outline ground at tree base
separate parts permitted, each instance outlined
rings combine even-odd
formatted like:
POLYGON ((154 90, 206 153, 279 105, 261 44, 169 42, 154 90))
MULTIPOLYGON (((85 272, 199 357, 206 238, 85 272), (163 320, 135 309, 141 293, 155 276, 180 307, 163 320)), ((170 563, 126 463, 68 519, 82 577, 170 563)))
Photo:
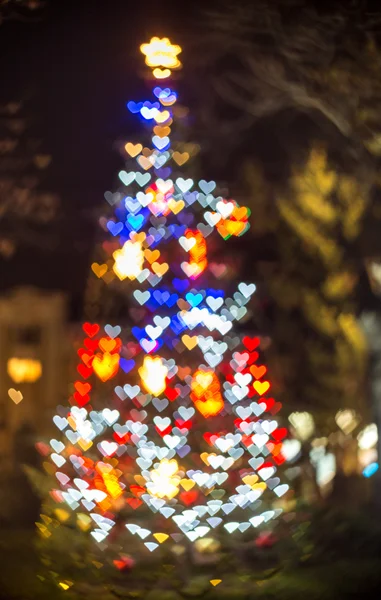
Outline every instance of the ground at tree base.
POLYGON ((301 526, 288 541, 249 558, 244 564, 237 555, 222 553, 217 564, 194 565, 186 575, 178 561, 151 559, 150 563, 139 561, 128 571, 109 571, 86 564, 86 557, 70 570, 56 556, 52 564, 36 551, 38 543, 34 530, 2 530, 0 537, 0 600, 53 600, 57 599, 76 600, 87 598, 103 600, 126 599, 163 600, 210 599, 265 600, 269 599, 296 600, 333 600, 365 598, 374 598, 381 587, 381 528, 364 514, 339 516, 333 513, 316 515, 309 527, 301 526), (65 566, 65 575, 58 573, 65 566))

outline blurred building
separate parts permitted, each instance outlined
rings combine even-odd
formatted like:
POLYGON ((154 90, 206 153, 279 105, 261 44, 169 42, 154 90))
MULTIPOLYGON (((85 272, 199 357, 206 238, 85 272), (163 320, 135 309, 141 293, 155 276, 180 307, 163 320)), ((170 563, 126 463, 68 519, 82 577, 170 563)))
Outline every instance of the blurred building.
POLYGON ((27 430, 38 437, 50 431, 55 406, 67 399, 70 358, 73 354, 73 346, 68 329, 66 297, 62 292, 45 292, 36 288, 23 287, 11 290, 0 298, 0 462, 2 470, 13 463, 18 450, 15 445, 20 444, 20 432, 27 430))

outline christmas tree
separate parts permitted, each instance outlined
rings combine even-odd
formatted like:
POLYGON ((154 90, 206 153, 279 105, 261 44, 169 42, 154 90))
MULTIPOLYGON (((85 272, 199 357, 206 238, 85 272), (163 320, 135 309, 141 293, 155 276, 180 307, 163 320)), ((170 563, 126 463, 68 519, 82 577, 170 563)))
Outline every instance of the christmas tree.
MULTIPOLYGON (((128 332, 116 324, 84 323, 85 340, 79 351, 78 379, 68 407, 60 407, 53 421, 61 433, 61 440, 50 440, 50 456, 60 488, 50 491, 65 521, 69 519, 65 503, 74 512, 70 515, 103 548, 120 534, 127 535, 129 552, 139 547, 148 555, 163 547, 238 534, 250 539, 269 529, 281 511, 279 500, 290 488, 276 476, 277 467, 283 463, 282 444, 287 432, 273 417, 281 408, 270 395, 271 385, 261 358, 261 339, 235 326, 249 319, 247 306, 256 289, 253 283, 240 282, 226 261, 210 262, 212 254, 223 256, 219 241, 242 235, 249 229, 249 209, 218 193, 215 181, 195 180, 184 175, 191 153, 172 150, 170 136, 176 114, 177 95, 173 87, 181 48, 164 39, 155 38, 140 47, 154 84, 154 101, 128 102, 129 110, 153 126, 151 149, 129 141, 124 147, 130 157, 127 169, 118 174, 123 187, 105 194, 114 216, 101 222, 112 238, 102 247, 110 253, 103 264, 93 263, 92 270, 105 284, 123 286, 134 305, 129 312, 135 322, 128 332)), ((39 525, 43 535, 50 529, 47 519, 39 525)))

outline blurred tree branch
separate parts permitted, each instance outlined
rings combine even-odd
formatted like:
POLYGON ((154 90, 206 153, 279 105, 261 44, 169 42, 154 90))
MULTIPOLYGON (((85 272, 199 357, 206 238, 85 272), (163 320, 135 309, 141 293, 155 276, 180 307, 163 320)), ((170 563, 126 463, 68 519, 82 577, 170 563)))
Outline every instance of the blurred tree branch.
POLYGON ((313 118, 318 112, 344 136, 351 140, 351 147, 359 152, 365 148, 370 152, 381 154, 381 144, 374 143, 381 135, 380 113, 381 109, 381 56, 377 47, 381 26, 381 16, 366 10, 366 2, 353 2, 325 11, 315 8, 302 1, 261 1, 240 6, 228 1, 215 11, 206 11, 204 24, 207 31, 194 43, 202 46, 198 53, 201 62, 195 66, 205 73, 205 85, 228 104, 257 120, 289 108, 308 113, 313 118))
POLYGON ((0 25, 6 21, 22 21, 27 22, 31 20, 35 21, 39 19, 39 11, 43 9, 46 5, 46 0, 0 0, 0 25))
MULTIPOLYGON (((242 194, 252 211, 252 232, 257 238, 271 233, 278 258, 273 264, 261 262, 258 269, 272 301, 271 317, 275 367, 283 384, 283 395, 289 406, 309 406, 315 410, 336 411, 341 406, 352 407, 366 414, 364 378, 366 353, 365 342, 356 322, 355 291, 362 262, 357 245, 366 215, 371 211, 374 193, 379 187, 378 173, 381 155, 381 52, 380 47, 381 13, 368 10, 366 1, 355 1, 327 6, 312 6, 304 0, 259 0, 254 3, 221 2, 215 11, 206 9, 201 35, 188 43, 195 57, 194 69, 203 84, 198 86, 205 137, 212 139, 219 152, 212 155, 222 172, 229 163, 229 178, 242 184, 242 194)), ((256 260, 250 250, 250 265, 256 260)))
POLYGON ((57 216, 59 200, 57 195, 45 190, 41 189, 43 173, 51 163, 51 155, 42 152, 40 142, 28 135, 28 123, 22 111, 23 103, 19 102, 9 102, 0 106, 0 255, 8 258, 12 256, 17 246, 21 244, 45 247, 50 248, 54 243, 54 239, 49 243, 49 228, 57 216))

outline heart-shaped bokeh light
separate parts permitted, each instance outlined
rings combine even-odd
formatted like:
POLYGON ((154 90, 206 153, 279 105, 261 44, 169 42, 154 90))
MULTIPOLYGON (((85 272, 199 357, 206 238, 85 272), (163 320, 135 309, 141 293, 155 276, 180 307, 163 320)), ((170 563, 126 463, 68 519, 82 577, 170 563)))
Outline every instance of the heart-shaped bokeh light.
MULTIPOLYGON (((184 540, 210 542, 210 533, 220 528, 232 535, 254 536, 263 526, 267 530, 282 510, 281 498, 290 489, 276 474, 285 459, 294 460, 300 449, 299 441, 282 449, 287 432, 274 418, 282 406, 271 397, 271 377, 261 355, 261 339, 254 334, 234 333, 236 321, 250 323, 255 284, 239 281, 239 273, 223 259, 225 252, 219 252, 219 261, 208 263, 208 254, 217 255, 218 245, 233 236, 242 236, 249 228, 250 209, 220 195, 215 180, 193 180, 181 167, 188 166, 199 149, 195 144, 182 144, 173 152, 170 135, 177 119, 185 118, 187 111, 177 111, 177 95, 169 78, 181 65, 178 56, 182 49, 166 39, 153 38, 140 47, 156 81, 153 101, 127 102, 129 111, 151 127, 151 144, 126 141, 124 149, 127 165, 119 173, 120 188, 104 194, 110 214, 99 222, 111 241, 103 243, 104 258, 90 267, 102 285, 112 284, 124 291, 132 325, 129 334, 116 324, 84 323, 84 341, 78 352, 78 375, 67 409, 60 407, 53 420, 61 439, 52 439, 48 447, 59 490, 52 490, 53 497, 79 516, 76 522, 81 530, 89 530, 96 543, 105 544, 122 510, 127 513, 124 531, 140 540, 148 552, 184 540)), ((291 423, 298 432, 306 429, 306 418, 294 414, 291 423)), ((22 399, 21 392, 11 389, 8 396, 16 403, 22 399)), ((120 556, 113 564, 122 571, 125 561, 120 556)), ((211 580, 213 586, 221 580, 211 580)))

